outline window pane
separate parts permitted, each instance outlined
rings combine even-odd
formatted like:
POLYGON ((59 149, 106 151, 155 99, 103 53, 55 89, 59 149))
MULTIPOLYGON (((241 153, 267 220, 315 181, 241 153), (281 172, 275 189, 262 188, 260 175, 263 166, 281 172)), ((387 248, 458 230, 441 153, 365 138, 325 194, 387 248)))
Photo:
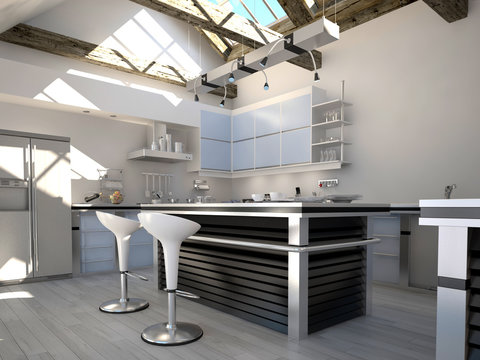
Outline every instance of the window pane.
POLYGON ((268 3, 272 9, 279 18, 286 16, 286 14, 282 7, 279 4, 277 0, 267 0, 268 3))

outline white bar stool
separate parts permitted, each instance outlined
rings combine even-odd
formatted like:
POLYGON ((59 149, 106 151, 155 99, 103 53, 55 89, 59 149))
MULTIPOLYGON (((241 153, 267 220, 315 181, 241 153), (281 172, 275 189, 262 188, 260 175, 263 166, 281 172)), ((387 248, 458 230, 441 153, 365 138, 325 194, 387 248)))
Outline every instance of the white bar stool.
POLYGON ((137 221, 118 216, 108 213, 96 211, 97 217, 101 223, 115 235, 117 244, 119 268, 121 276, 121 298, 108 301, 100 305, 99 309, 104 312, 113 313, 128 313, 142 310, 147 308, 149 304, 146 300, 135 298, 128 298, 127 276, 138 278, 142 280, 147 281, 145 277, 129 272, 128 267, 129 245, 131 236, 134 232, 141 228, 141 224, 137 221))
POLYGON ((150 326, 143 331, 141 336, 144 341, 151 344, 160 345, 179 345, 192 342, 200 338, 203 334, 202 328, 194 324, 176 321, 176 295, 193 298, 199 298, 195 295, 187 292, 177 290, 179 254, 181 243, 188 237, 196 233, 201 227, 198 223, 178 217, 157 213, 149 212, 151 213, 139 213, 138 217, 143 227, 155 238, 162 244, 165 263, 165 270, 168 299, 168 322, 150 326))

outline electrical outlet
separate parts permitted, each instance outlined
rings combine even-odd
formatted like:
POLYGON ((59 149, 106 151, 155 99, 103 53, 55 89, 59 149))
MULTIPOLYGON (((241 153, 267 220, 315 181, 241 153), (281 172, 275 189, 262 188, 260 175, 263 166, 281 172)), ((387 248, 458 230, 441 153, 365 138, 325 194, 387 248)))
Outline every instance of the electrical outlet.
POLYGON ((318 180, 317 183, 318 187, 321 188, 325 188, 334 187, 338 186, 339 182, 339 180, 337 179, 328 179, 326 180, 318 180))

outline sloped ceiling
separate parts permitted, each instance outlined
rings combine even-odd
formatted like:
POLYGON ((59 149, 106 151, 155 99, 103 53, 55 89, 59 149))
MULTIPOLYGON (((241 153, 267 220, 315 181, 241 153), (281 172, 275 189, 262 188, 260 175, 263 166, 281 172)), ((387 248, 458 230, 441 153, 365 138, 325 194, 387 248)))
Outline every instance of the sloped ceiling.
POLYGON ((65 1, 66 0, 0 0, 0 33, 5 31, 18 24, 25 22, 38 15, 52 8, 65 1))

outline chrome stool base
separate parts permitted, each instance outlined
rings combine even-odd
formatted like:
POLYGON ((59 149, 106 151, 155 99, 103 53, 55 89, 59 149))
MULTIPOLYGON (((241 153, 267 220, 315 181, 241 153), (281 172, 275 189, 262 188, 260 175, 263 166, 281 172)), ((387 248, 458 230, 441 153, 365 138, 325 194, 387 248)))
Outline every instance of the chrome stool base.
POLYGON ((105 302, 101 304, 99 308, 102 312, 113 313, 129 313, 138 311, 148 308, 149 304, 146 300, 135 298, 130 298, 125 301, 121 301, 120 299, 116 299, 105 302))
POLYGON ((162 323, 150 326, 143 331, 141 335, 142 340, 153 345, 166 346, 170 346, 186 344, 197 340, 202 337, 203 333, 202 329, 198 326, 194 324, 182 322, 178 322, 174 328, 168 328, 168 323, 162 323))

